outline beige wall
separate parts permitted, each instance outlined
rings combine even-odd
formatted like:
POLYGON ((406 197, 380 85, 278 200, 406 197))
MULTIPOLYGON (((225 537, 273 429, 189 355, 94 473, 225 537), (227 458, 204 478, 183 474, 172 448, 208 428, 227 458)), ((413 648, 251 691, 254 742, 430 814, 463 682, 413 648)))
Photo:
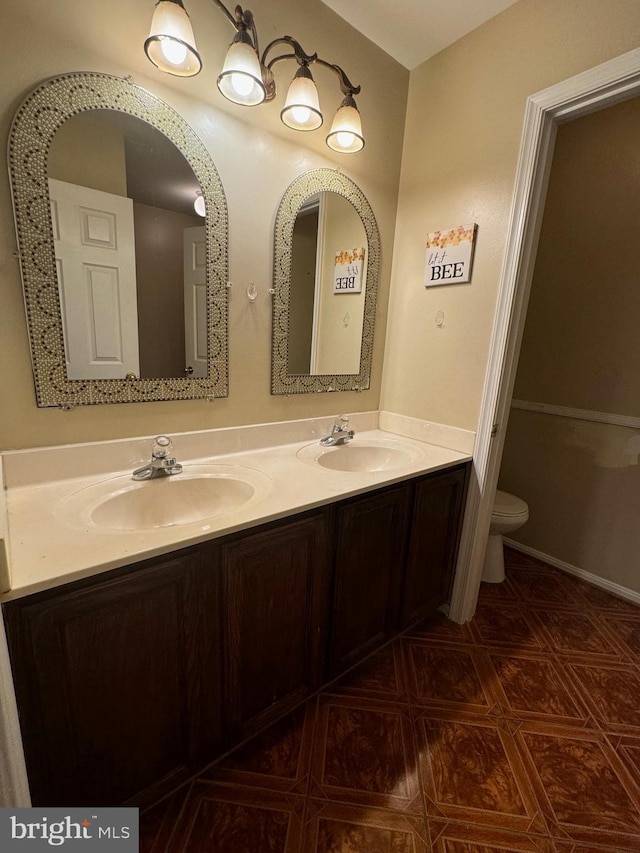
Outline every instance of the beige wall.
POLYGON ((475 431, 477 424, 509 219, 526 100, 528 96, 638 46, 640 4, 634 0, 522 0, 411 73, 402 168, 381 408, 475 431), (426 233, 471 222, 479 224, 472 283, 424 289, 423 282, 426 233), (434 323, 437 310, 444 310, 444 325, 440 328, 434 323))
POLYGON ((50 148, 48 162, 48 177, 120 196, 127 196, 126 175, 126 163, 124 139, 121 129, 93 120, 92 112, 75 115, 56 133, 50 148))
MULTIPOLYGON (((517 374, 513 397, 523 401, 640 418, 640 369, 637 356, 640 312, 640 254, 638 250, 637 219, 640 196, 640 101, 639 97, 559 127, 517 374)), ((637 507, 640 490, 640 429, 513 409, 508 427, 499 486, 524 498, 530 506, 530 520, 513 538, 544 553, 640 593, 637 565, 640 542, 637 507)))
POLYGON ((147 378, 184 376, 186 360, 185 354, 184 269, 184 229, 203 226, 203 220, 199 217, 134 202, 134 216, 136 240, 136 280, 138 299, 138 320, 140 363, 140 377, 147 378))
POLYGON ((530 520, 512 537, 544 554, 639 593, 638 557, 640 540, 637 509, 640 490, 640 434, 638 430, 512 409, 500 475, 499 487, 526 499, 530 510, 530 520))
MULTIPOLYGON (((229 208, 230 314, 230 396, 226 400, 92 406, 69 412, 36 408, 26 328, 7 175, 0 172, 0 386, 0 450, 25 447, 279 420, 378 409, 408 76, 408 72, 345 23, 318 0, 255 0, 252 4, 263 46, 277 34, 292 33, 305 49, 344 66, 350 78, 364 88, 358 99, 367 143, 363 153, 352 157, 334 154, 324 145, 324 133, 296 134, 284 128, 279 120, 283 91, 275 103, 248 110, 227 103, 217 92, 215 80, 234 30, 209 0, 191 0, 187 3, 205 65, 202 74, 190 80, 172 78, 152 68, 141 49, 149 28, 154 3, 133 3, 123 0, 83 3, 78 0, 25 0, 8 8, 3 15, 0 106, 0 133, 6 140, 14 113, 27 93, 49 76, 70 71, 91 70, 127 76, 164 99, 190 123, 211 153, 224 185, 229 208), (271 298, 274 218, 281 198, 291 181, 311 168, 339 167, 361 187, 375 212, 382 238, 382 270, 371 390, 359 393, 275 397, 270 396, 271 298), (249 280, 258 288, 257 302, 251 305, 245 294, 249 280)), ((315 75, 327 125, 341 98, 334 74, 320 67, 315 75)), ((275 73, 282 91, 295 69, 282 62, 275 73)))
MULTIPOLYGON (((88 4, 73 0, 27 0, 11 6, 3 18, 1 121, 5 139, 13 115, 23 97, 41 80, 56 73, 85 69, 128 75, 166 100, 188 120, 211 151, 226 190, 230 216, 230 391, 228 400, 89 407, 70 413, 36 409, 30 367, 7 179, 0 174, 0 356, 6 368, 0 374, 0 398, 3 402, 0 441, 1 449, 302 417, 378 408, 476 430, 507 230, 526 96, 637 46, 640 17, 638 0, 522 0, 411 73, 397 221, 396 205, 405 114, 407 73, 317 0, 256 0, 252 4, 263 42, 283 31, 295 34, 306 48, 344 65, 364 90, 358 98, 368 145, 353 158, 328 153, 321 133, 292 135, 279 125, 277 104, 247 110, 226 103, 216 93, 214 80, 233 32, 209 0, 190 0, 188 5, 206 65, 200 76, 188 81, 163 76, 149 65, 140 48, 149 26, 150 8, 122 0, 88 4), (272 234, 275 211, 289 182, 311 167, 338 165, 361 186, 376 215, 382 238, 382 269, 371 390, 323 396, 271 397, 269 393, 272 234), (480 227, 471 284, 424 289, 424 238, 429 231, 473 221, 480 227), (247 301, 244 288, 251 279, 260 291, 255 305, 247 301), (382 395, 381 381, 388 299, 389 317, 382 395), (444 326, 436 327, 434 315, 444 309, 444 326), (395 257, 389 301, 391 255, 395 257)), ((322 104, 335 102, 334 80, 317 73, 322 104)))
POLYGON ((638 360, 640 313, 640 246, 638 217, 640 209, 640 98, 636 98, 563 125, 558 132, 514 393, 515 398, 623 415, 640 416, 640 368, 638 360))

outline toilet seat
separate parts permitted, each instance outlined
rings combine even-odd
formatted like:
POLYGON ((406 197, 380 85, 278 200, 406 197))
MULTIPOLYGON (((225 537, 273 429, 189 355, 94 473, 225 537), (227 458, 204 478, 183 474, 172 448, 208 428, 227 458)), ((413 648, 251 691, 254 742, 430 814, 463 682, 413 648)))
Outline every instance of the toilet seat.
POLYGON ((500 518, 513 518, 521 516, 528 515, 528 507, 525 501, 509 493, 497 490, 495 496, 493 511, 492 516, 500 518))

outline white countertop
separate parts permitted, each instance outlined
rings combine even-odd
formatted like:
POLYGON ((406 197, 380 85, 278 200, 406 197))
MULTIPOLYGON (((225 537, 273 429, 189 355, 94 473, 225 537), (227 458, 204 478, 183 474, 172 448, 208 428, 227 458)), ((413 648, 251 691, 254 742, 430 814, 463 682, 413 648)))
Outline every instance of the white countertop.
MULTIPOLYGON (((69 513, 69 507, 83 505, 83 496, 78 493, 101 482, 108 488, 110 480, 121 477, 128 482, 132 468, 40 482, 32 476, 14 478, 16 485, 10 485, 6 493, 11 589, 0 597, 4 601, 126 565, 307 510, 379 487, 467 461, 471 454, 376 429, 358 431, 351 445, 381 443, 407 450, 407 461, 391 470, 370 472, 348 472, 324 468, 313 459, 313 450, 302 450, 310 445, 318 446, 317 438, 207 457, 183 458, 179 451, 179 441, 175 441, 176 458, 184 464, 185 474, 201 464, 246 468, 256 473, 257 495, 241 507, 201 521, 144 530, 118 530, 98 526, 78 512, 76 517, 69 513)), ((162 481, 147 481, 142 488, 152 490, 162 481)))

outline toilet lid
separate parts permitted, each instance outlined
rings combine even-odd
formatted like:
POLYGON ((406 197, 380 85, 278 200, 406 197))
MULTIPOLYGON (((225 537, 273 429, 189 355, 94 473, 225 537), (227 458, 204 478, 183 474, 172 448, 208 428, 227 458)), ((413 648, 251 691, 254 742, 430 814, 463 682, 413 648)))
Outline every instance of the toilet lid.
POLYGON ((504 516, 511 516, 522 515, 528 513, 528 507, 525 501, 509 493, 497 489, 494 504, 493 515, 504 516))

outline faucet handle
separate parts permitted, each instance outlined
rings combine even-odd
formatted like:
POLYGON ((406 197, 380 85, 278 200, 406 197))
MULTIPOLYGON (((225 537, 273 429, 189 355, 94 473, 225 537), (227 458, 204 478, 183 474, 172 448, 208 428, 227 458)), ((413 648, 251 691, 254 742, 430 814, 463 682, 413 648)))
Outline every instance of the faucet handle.
POLYGON ((349 417, 345 415, 340 415, 336 420, 334 426, 335 430, 343 431, 347 429, 349 422, 349 417))
POLYGON ((172 440, 167 436, 161 435, 154 438, 152 453, 153 458, 162 459, 167 457, 170 453, 172 446, 172 440))

